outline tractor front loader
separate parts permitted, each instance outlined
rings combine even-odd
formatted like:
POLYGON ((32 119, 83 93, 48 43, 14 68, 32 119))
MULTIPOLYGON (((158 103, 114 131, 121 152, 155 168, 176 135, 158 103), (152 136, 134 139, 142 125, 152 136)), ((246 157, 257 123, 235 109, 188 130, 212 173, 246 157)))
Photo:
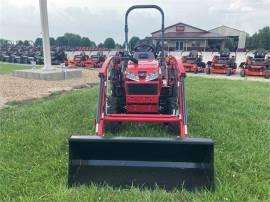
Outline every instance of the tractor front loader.
POLYGON ((69 151, 68 182, 69 186, 98 184, 102 185, 106 184, 115 187, 127 187, 134 186, 152 188, 157 186, 164 189, 169 190, 176 188, 192 190, 201 188, 214 189, 214 144, 212 140, 207 138, 195 138, 187 137, 187 117, 185 93, 185 71, 182 64, 181 58, 171 56, 165 61, 163 48, 161 54, 157 54, 155 45, 147 40, 140 40, 132 51, 128 49, 128 14, 135 9, 153 8, 159 10, 162 16, 161 37, 161 46, 164 47, 164 14, 161 8, 155 5, 136 5, 127 10, 125 18, 125 40, 126 52, 107 58, 103 64, 99 74, 100 79, 96 118, 96 134, 92 136, 71 136, 69 140, 69 151), (176 137, 162 137, 158 138, 150 137, 106 137, 104 132, 108 129, 121 126, 120 122, 155 122, 168 124, 176 128, 176 137))

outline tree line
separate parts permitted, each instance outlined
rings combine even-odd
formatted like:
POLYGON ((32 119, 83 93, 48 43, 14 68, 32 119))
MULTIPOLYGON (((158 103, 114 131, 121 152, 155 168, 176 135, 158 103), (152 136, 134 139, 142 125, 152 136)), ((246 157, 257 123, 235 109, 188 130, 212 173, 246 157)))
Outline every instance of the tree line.
POLYGON ((248 34, 246 41, 246 48, 250 50, 256 49, 259 48, 263 48, 270 51, 270 26, 265 26, 267 27, 264 27, 257 32, 250 36, 248 34))
MULTIPOLYGON (((117 44, 115 42, 113 38, 108 38, 104 40, 104 42, 97 45, 94 41, 92 41, 87 37, 81 37, 80 35, 71 33, 66 33, 62 36, 60 36, 56 38, 50 37, 50 44, 53 46, 57 46, 80 47, 84 47, 97 48, 95 47, 112 49, 116 48, 117 44)), ((37 38, 34 43, 37 46, 42 45, 42 38, 37 38)))
MULTIPOLYGON (((87 37, 81 37, 80 35, 72 33, 66 33, 62 36, 60 36, 56 38, 52 37, 50 37, 50 44, 51 46, 70 47, 82 47, 99 48, 118 49, 122 49, 124 48, 124 44, 122 44, 116 43, 114 39, 109 37, 104 40, 104 42, 97 44, 95 42, 91 40, 87 37)), ((28 46, 29 45, 42 46, 42 38, 37 38, 33 41, 25 40, 24 41, 20 40, 16 42, 17 43, 15 44, 28 46)), ((129 45, 132 49, 138 41, 140 40, 139 37, 133 36, 129 41, 129 45)), ((11 43, 9 40, 4 39, 0 39, 0 45, 7 45, 11 43)))

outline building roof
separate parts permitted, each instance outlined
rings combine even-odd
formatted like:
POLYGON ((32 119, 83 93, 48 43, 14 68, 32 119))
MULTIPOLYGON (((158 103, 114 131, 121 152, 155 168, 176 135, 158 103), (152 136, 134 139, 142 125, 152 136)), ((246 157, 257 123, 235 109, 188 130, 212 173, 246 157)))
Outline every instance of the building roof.
POLYGON ((224 28, 234 30, 238 32, 242 32, 247 33, 245 31, 241 31, 241 30, 230 27, 223 25, 220 26, 209 30, 210 32, 217 29, 222 28, 224 28))
MULTIPOLYGON (((185 24, 181 22, 167 27, 165 29, 164 37, 168 39, 177 39, 181 38, 186 39, 210 39, 208 38, 223 39, 224 37, 224 36, 218 33, 216 33, 204 30, 190 25, 185 24), (196 30, 195 32, 176 32, 178 31, 172 32, 165 32, 172 28, 179 25, 183 25, 189 27, 190 27, 196 30)), ((150 34, 152 34, 152 38, 160 38, 161 36, 161 30, 159 30, 152 33, 150 34), (160 33, 158 36, 153 36, 154 35, 158 34, 156 33, 160 33)))
MULTIPOLYGON (((196 29, 201 31, 202 32, 209 32, 206 30, 204 30, 190 25, 180 22, 178 23, 177 23, 173 25, 167 27, 166 26, 164 30, 166 31, 166 30, 171 28, 175 26, 182 25, 183 25, 196 29)), ((161 32, 161 29, 160 29, 156 31, 151 33, 152 35, 156 33, 161 32)))
MULTIPOLYGON (((207 39, 211 38, 222 39, 225 37, 221 35, 216 33, 208 32, 207 31, 205 32, 173 32, 164 33, 164 38, 176 39, 177 38, 194 39, 207 39)), ((156 37, 153 36, 153 38, 159 38, 162 36, 160 35, 156 37)))

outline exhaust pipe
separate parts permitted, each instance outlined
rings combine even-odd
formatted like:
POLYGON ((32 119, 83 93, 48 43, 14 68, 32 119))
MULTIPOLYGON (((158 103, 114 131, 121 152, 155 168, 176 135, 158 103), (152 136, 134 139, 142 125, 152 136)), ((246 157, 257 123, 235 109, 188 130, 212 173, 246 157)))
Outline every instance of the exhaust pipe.
POLYGON ((110 137, 88 136, 71 136, 69 140, 69 155, 68 178, 68 185, 71 186, 96 184, 97 185, 108 185, 119 188, 120 187, 124 188, 132 186, 150 188, 159 187, 166 190, 170 190, 177 188, 190 190, 199 189, 214 189, 214 144, 211 139, 203 138, 186 138, 182 140, 179 138, 159 138, 125 137, 110 137))

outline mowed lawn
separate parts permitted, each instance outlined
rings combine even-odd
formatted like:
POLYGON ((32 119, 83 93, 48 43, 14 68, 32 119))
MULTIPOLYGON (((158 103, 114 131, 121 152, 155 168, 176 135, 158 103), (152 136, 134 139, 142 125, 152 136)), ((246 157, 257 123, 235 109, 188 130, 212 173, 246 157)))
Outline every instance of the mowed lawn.
POLYGON ((26 65, 16 64, 8 64, 0 63, 0 74, 7 73, 11 73, 15 71, 15 70, 28 69, 32 68, 32 66, 30 65, 24 64, 26 65))
MULTIPOLYGON (((97 88, 74 91, 61 96, 54 96, 38 101, 16 104, 9 108, 0 111, 0 201, 118 201, 229 201, 270 201, 270 83, 241 81, 234 81, 196 78, 187 78, 187 97, 189 117, 189 130, 191 135, 197 137, 211 137, 215 142, 215 166, 216 188, 214 192, 205 191, 195 192, 187 192, 179 189, 169 193, 159 189, 153 190, 142 190, 135 188, 119 190, 108 187, 90 186, 92 187, 67 188, 68 138, 71 134, 94 134, 94 122, 97 94, 97 88)), ((161 126, 154 124, 136 127, 132 124, 124 125, 118 134, 132 136, 173 136, 174 134, 169 133, 161 126)))

